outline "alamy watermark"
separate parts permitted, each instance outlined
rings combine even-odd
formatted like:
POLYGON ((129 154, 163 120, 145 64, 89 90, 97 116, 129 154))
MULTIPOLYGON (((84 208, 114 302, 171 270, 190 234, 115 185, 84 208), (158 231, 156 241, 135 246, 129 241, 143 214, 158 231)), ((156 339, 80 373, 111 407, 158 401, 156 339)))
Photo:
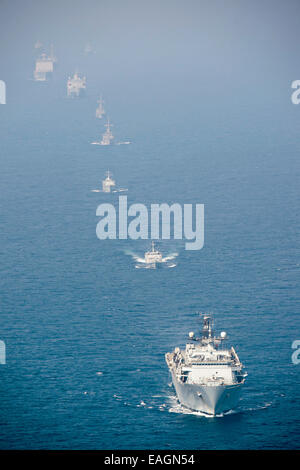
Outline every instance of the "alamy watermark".
POLYGON ((171 206, 166 203, 156 204, 151 204, 149 212, 146 205, 138 203, 133 204, 128 207, 127 196, 119 196, 119 203, 117 209, 110 203, 103 203, 99 205, 95 214, 101 218, 97 225, 96 230, 97 237, 101 240, 108 239, 147 239, 151 238, 152 240, 165 239, 187 240, 185 247, 186 250, 199 250, 203 248, 204 242, 204 204, 185 204, 173 203, 171 206))
POLYGON ((6 347, 4 341, 0 340, 0 364, 6 364, 6 347))
POLYGON ((291 85, 291 88, 295 90, 292 94, 291 97, 291 99, 292 103, 296 105, 300 103, 300 80, 294 80, 291 85))
POLYGON ((291 357, 292 361, 293 364, 298 365, 300 362, 300 340, 294 340, 291 347, 293 348, 291 349, 295 349, 291 357))
POLYGON ((2 80, 0 80, 0 104, 6 104, 6 85, 4 81, 2 80))

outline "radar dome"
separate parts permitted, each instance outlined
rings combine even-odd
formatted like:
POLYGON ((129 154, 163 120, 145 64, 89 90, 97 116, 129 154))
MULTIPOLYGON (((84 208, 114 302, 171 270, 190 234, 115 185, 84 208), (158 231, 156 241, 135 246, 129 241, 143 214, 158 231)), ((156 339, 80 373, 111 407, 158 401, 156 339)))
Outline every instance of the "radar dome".
POLYGON ((224 331, 223 330, 220 334, 220 336, 222 339, 226 339, 227 335, 228 334, 224 331))
POLYGON ((192 339, 194 336, 194 332, 189 332, 189 337, 192 339))

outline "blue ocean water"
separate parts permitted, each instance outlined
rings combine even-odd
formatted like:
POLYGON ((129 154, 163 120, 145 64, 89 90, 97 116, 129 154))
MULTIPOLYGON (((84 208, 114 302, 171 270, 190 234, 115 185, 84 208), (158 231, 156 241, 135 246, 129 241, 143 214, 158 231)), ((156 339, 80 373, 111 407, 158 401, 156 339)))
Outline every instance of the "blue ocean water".
POLYGON ((291 104, 285 79, 280 77, 275 88, 255 98, 255 90, 260 90, 258 78, 244 103, 242 91, 224 93, 213 101, 213 89, 202 90, 191 84, 180 94, 185 79, 167 87, 167 77, 147 84, 146 93, 142 81, 126 82, 123 87, 108 79, 100 84, 91 75, 85 99, 68 100, 65 95, 67 68, 60 64, 52 82, 39 84, 28 79, 31 72, 10 79, 7 105, 0 107, 1 183, 1 314, 0 337, 6 343, 7 363, 0 366, 0 448, 8 449, 293 449, 299 446, 299 366, 291 364, 292 342, 299 338, 299 216, 299 110, 291 104), (228 416, 209 418, 184 412, 177 404, 164 358, 165 353, 185 343, 187 332, 198 327, 197 311, 213 312, 217 331, 226 330, 249 375, 244 387, 239 408, 228 416), (118 196, 90 192, 98 186, 108 168, 112 171, 118 185, 128 189, 128 203, 205 203, 205 245, 201 251, 185 251, 183 241, 163 241, 158 245, 165 254, 178 252, 175 269, 149 270, 135 269, 135 261, 127 252, 142 254, 150 245, 144 240, 99 240, 96 236, 96 207, 102 202, 118 202, 118 196), (103 87, 116 140, 131 140, 131 145, 101 147, 89 145, 103 133, 103 123, 94 118, 96 100, 103 87))

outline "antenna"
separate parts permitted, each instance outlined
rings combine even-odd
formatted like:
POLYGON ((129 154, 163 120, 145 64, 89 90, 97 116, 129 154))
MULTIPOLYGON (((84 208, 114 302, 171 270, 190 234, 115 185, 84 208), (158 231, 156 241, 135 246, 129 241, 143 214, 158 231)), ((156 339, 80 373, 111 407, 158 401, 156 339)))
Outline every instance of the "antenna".
POLYGON ((204 338, 211 338, 213 333, 213 323, 212 316, 209 314, 202 314, 203 316, 203 324, 202 333, 204 338))

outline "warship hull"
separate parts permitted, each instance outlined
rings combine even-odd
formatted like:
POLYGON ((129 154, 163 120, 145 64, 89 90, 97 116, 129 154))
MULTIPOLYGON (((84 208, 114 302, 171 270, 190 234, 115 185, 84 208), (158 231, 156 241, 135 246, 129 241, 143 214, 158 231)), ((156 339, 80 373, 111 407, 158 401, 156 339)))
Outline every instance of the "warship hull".
POLYGON ((67 92, 67 96, 71 98, 84 98, 86 96, 86 92, 84 88, 83 90, 82 88, 78 90, 68 90, 67 92))
POLYGON ((156 269, 160 269, 162 266, 162 262, 157 262, 153 261, 155 262, 146 261, 146 263, 145 263, 148 268, 156 269))
POLYGON ((172 379, 179 402, 185 407, 191 410, 205 413, 209 415, 213 416, 227 412, 235 408, 239 400, 242 383, 230 385, 203 385, 183 383, 178 380, 174 372, 171 370, 172 379))

